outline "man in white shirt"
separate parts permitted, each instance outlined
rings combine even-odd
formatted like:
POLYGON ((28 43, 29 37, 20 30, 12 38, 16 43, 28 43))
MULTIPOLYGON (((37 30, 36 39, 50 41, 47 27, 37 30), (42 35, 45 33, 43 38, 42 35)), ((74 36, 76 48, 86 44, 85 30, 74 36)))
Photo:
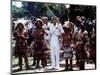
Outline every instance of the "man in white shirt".
MULTIPOLYGON (((44 34, 45 44, 46 42, 46 48, 48 48, 47 52, 45 53, 46 55, 47 58, 48 56, 48 51, 50 48, 49 42, 50 38, 50 33, 49 35, 50 26, 49 28, 50 24, 48 21, 48 17, 42 17, 43 24, 42 28, 43 28, 46 34, 44 34)), ((48 70, 47 69, 47 67, 46 68, 45 66, 44 71, 48 70)), ((45 61, 45 63, 46 65, 47 66, 47 61, 45 61)))
POLYGON ((50 27, 50 23, 48 21, 48 17, 42 17, 42 22, 43 20, 44 25, 42 26, 44 30, 46 33, 44 36, 45 39, 48 45, 49 48, 49 46, 50 34, 49 33, 50 27))
POLYGON ((51 59, 52 65, 51 63, 52 69, 59 69, 60 65, 59 60, 60 62, 59 58, 60 58, 59 54, 60 56, 60 45, 59 36, 63 35, 61 34, 65 32, 64 31, 61 24, 56 22, 58 21, 56 20, 58 20, 56 16, 53 16, 52 18, 52 22, 50 26, 50 45, 51 55, 51 59))

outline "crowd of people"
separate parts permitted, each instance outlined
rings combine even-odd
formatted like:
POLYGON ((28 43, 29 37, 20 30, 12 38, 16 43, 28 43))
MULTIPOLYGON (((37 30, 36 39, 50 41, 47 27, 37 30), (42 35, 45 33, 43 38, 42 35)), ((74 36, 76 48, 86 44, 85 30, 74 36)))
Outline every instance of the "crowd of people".
MULTIPOLYGON (((28 61, 29 53, 33 58, 33 62, 32 66, 36 66, 36 68, 39 68, 40 66, 40 60, 41 62, 42 68, 46 69, 48 63, 47 61, 48 57, 50 57, 51 63, 51 68, 55 70, 60 68, 60 51, 63 50, 63 53, 62 58, 66 59, 65 60, 65 69, 63 70, 73 70, 73 63, 72 65, 73 57, 73 51, 75 51, 76 61, 76 65, 81 69, 79 70, 84 70, 85 68, 85 62, 90 63, 91 63, 91 60, 96 66, 96 20, 93 20, 89 21, 83 16, 77 16, 74 22, 69 21, 65 21, 64 24, 61 24, 58 17, 57 16, 53 16, 51 17, 51 21, 48 21, 48 17, 44 16, 45 17, 37 18, 31 18, 33 19, 29 22, 27 22, 24 24, 20 22, 16 24, 16 26, 13 26, 12 29, 12 35, 13 39, 11 39, 15 41, 15 45, 13 53, 14 56, 18 58, 18 61, 19 69, 22 70, 22 58, 24 58, 26 67, 26 69, 29 69, 31 66, 29 64, 30 61, 28 61), (70 63, 67 62, 70 60, 70 63)), ((12 24, 14 25, 14 23, 12 24)))

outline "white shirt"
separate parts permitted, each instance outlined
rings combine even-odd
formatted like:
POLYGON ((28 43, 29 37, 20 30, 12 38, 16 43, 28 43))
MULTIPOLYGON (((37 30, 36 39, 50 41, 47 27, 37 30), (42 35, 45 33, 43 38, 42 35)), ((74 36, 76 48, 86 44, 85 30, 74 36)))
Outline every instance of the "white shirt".
POLYGON ((50 42, 56 44, 59 42, 58 37, 62 34, 60 33, 64 33, 64 31, 61 24, 56 23, 55 27, 52 22, 52 24, 50 26, 50 42))
POLYGON ((31 21, 28 25, 28 29, 32 28, 34 24, 33 25, 31 21))
POLYGON ((45 31, 48 35, 45 34, 44 37, 47 41, 48 40, 50 39, 50 33, 49 35, 50 27, 50 23, 46 24, 48 25, 45 24, 42 26, 45 31))

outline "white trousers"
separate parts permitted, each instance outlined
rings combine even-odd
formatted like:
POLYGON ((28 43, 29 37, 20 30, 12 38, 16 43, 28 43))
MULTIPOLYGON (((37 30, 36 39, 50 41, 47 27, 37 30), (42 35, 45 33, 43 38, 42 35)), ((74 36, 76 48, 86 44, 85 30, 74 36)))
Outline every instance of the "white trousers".
POLYGON ((52 65, 51 63, 52 68, 59 69, 60 65, 59 61, 61 61, 59 59, 60 55, 59 57, 60 53, 60 49, 58 45, 56 44, 51 43, 53 44, 50 46, 51 50, 51 59, 52 65))

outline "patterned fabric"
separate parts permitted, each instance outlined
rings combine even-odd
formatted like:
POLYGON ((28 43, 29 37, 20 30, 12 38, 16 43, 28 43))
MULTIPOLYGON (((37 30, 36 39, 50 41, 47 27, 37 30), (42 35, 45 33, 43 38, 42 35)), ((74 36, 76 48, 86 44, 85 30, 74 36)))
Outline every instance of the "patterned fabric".
POLYGON ((27 55, 28 45, 26 37, 28 37, 27 33, 25 31, 21 32, 16 31, 15 30, 14 35, 16 41, 15 46, 15 55, 16 57, 23 56, 27 55))
POLYGON ((65 35, 64 40, 63 38, 64 44, 64 46, 70 46, 71 42, 71 36, 69 35, 65 35))
POLYGON ((71 58, 72 56, 72 48, 70 47, 71 43, 72 36, 70 28, 64 28, 65 34, 63 36, 63 41, 64 45, 63 43, 64 47, 64 58, 71 58))
POLYGON ((33 33, 33 36, 35 40, 34 41, 33 47, 34 49, 34 53, 33 53, 37 59, 41 59, 46 55, 44 53, 46 49, 46 44, 44 38, 44 34, 45 34, 43 29, 37 29, 39 30, 35 30, 33 33))
POLYGON ((34 38, 34 40, 44 40, 44 30, 43 29, 39 29, 39 30, 32 31, 34 32, 32 33, 34 38))
POLYGON ((72 48, 70 47, 65 47, 64 50, 64 58, 71 58, 72 56, 72 48))
POLYGON ((76 58, 78 59, 82 59, 80 60, 84 59, 82 60, 86 59, 86 53, 84 49, 83 50, 83 45, 81 44, 79 44, 77 48, 76 46, 76 58))

